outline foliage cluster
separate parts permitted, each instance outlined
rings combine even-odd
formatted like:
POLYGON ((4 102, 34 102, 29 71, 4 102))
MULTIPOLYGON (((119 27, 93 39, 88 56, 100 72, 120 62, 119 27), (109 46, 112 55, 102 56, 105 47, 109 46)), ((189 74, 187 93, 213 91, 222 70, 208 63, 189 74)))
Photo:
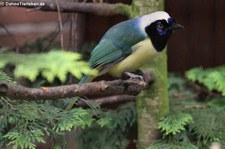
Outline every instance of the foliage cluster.
POLYGON ((87 74, 96 75, 97 71, 89 68, 89 67, 88 63, 81 60, 81 55, 77 53, 65 51, 53 50, 47 53, 42 53, 22 54, 18 54, 11 52, 0 50, 0 69, 4 69, 7 65, 11 65, 15 66, 15 70, 13 71, 15 78, 18 78, 23 77, 27 78, 32 82, 36 80, 39 75, 40 75, 44 78, 49 82, 52 83, 56 77, 57 78, 62 82, 65 82, 67 78, 67 74, 71 74, 75 77, 79 79, 84 75, 82 74, 87 74))
MULTIPOLYGON (((74 109, 69 111, 63 111, 59 108, 55 107, 48 103, 25 102, 25 101, 21 102, 15 101, 5 98, 1 98, 0 113, 1 117, 0 126, 0 148, 8 148, 9 145, 13 147, 13 149, 21 148, 36 149, 36 142, 45 143, 46 136, 49 136, 53 141, 58 142, 64 138, 65 131, 70 131, 75 128, 83 128, 91 125, 93 118, 92 120, 93 115, 86 110, 79 108, 74 109)), ((54 144, 54 147, 59 146, 61 148, 65 147, 65 142, 61 142, 61 144, 54 144)))
MULTIPOLYGON (((63 143, 62 141, 66 132, 70 131, 77 128, 84 129, 80 135, 79 140, 86 142, 81 148, 89 148, 91 144, 95 144, 96 148, 104 146, 110 148, 115 145, 118 148, 125 147, 127 143, 127 139, 129 132, 128 130, 133 126, 136 121, 136 115, 135 106, 131 104, 117 110, 113 110, 106 112, 102 112, 97 108, 99 107, 95 102, 85 101, 92 110, 89 109, 75 108, 69 111, 65 111, 61 109, 62 101, 51 102, 49 101, 40 101, 36 102, 18 101, 11 99, 1 97, 0 112, 1 117, 0 126, 0 147, 5 148, 10 145, 15 149, 20 148, 26 148, 31 149, 36 148, 36 142, 45 143, 46 136, 49 136, 54 143, 54 147, 58 146, 61 148, 65 148, 65 138, 63 143), (99 133, 100 130, 103 133, 99 133)), ((81 56, 75 53, 59 51, 53 51, 48 53, 34 54, 19 54, 3 51, 0 56, 0 68, 4 68, 8 65, 14 65, 15 67, 14 74, 16 78, 25 77, 34 82, 38 75, 39 75, 51 82, 56 76, 63 82, 67 76, 67 73, 71 73, 76 77, 80 78, 82 74, 96 74, 96 70, 91 70, 86 63, 80 60, 81 56)), ((5 81, 9 83, 16 83, 7 74, 0 70, 0 81, 5 81)))
MULTIPOLYGON (((169 88, 170 102, 171 108, 170 112, 161 119, 159 123, 159 127, 163 135, 163 138, 147 149, 158 149, 162 148, 169 149, 180 149, 184 148, 196 149, 200 149, 209 148, 212 142, 219 142, 223 147, 225 140, 225 134, 224 127, 225 119, 223 118, 225 113, 225 108, 218 103, 224 103, 225 97, 221 95, 222 96, 210 96, 210 100, 207 100, 203 102, 199 102, 199 98, 198 93, 199 92, 190 87, 190 82, 182 77, 175 75, 170 75, 169 80, 169 88)), ((209 71, 218 71, 218 68, 212 69, 209 71)), ((188 76, 192 71, 190 69, 188 76)))
MULTIPOLYGON (((26 101, 18 101, 10 99, 4 97, 0 97, 1 102, 0 103, 0 148, 8 148, 8 146, 12 146, 13 149, 21 148, 36 149, 36 142, 45 143, 46 136, 49 136, 56 144, 52 144, 54 149, 56 147, 65 148, 65 142, 66 141, 62 142, 66 131, 70 131, 76 128, 83 128, 87 127, 91 125, 93 121, 93 114, 87 110, 80 108, 76 108, 69 111, 62 110, 57 104, 47 101, 30 102, 26 101)), ((13 83, 11 78, 7 76, 4 72, 0 71, 0 81, 4 81, 13 83)))
POLYGON ((80 148, 83 149, 91 149, 89 148, 96 149, 112 149, 112 148, 116 149, 120 149, 124 148, 125 149, 127 145, 129 142, 129 138, 136 127, 136 108, 134 103, 129 103, 121 107, 116 110, 110 110, 101 114, 101 115, 97 121, 93 123, 91 127, 88 127, 82 131, 79 137, 84 143, 80 144, 80 148))
MULTIPOLYGON (((10 99, 1 96, 0 113, 0 147, 5 148, 12 145, 13 149, 24 148, 32 149, 36 148, 37 143, 46 143, 46 137, 50 137, 54 144, 52 144, 53 148, 59 147, 60 148, 65 148, 66 144, 65 137, 65 133, 74 129, 78 128, 82 130, 78 139, 83 142, 88 142, 81 145, 80 148, 89 148, 95 144, 96 148, 102 147, 107 148, 119 148, 124 147, 128 144, 127 138, 130 133, 129 131, 136 121, 136 113, 134 104, 132 103, 116 110, 111 110, 107 112, 103 112, 99 109, 99 105, 92 101, 84 101, 92 108, 90 109, 75 108, 69 111, 65 111, 61 109, 62 101, 37 101, 39 102, 18 101, 10 99)), ((5 81, 9 83, 13 83, 11 78, 6 74, 0 70, 0 81, 5 81)))
POLYGON ((200 83, 205 86, 211 91, 215 90, 216 91, 221 92, 224 97, 225 95, 225 66, 220 66, 220 67, 204 69, 201 67, 192 69, 186 72, 186 75, 188 79, 194 82, 196 82, 200 83))

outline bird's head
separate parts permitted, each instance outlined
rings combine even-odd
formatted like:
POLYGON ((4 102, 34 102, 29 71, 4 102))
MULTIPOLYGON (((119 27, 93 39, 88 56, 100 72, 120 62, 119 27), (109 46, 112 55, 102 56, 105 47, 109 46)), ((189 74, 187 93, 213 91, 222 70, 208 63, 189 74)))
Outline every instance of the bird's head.
POLYGON ((185 28, 181 25, 176 23, 174 19, 169 16, 168 13, 167 13, 163 11, 158 11, 142 17, 141 16, 140 26, 142 30, 151 40, 154 47, 157 51, 162 51, 165 47, 167 42, 174 30, 185 28))

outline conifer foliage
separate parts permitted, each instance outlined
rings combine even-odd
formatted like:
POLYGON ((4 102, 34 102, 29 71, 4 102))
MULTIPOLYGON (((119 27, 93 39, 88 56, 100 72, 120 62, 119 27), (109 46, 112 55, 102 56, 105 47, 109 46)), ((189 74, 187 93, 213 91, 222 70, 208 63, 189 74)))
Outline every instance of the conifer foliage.
POLYGON ((52 50, 51 52, 45 53, 22 54, 16 54, 12 52, 8 52, 6 51, 0 52, 0 69, 4 69, 7 65, 11 65, 15 66, 14 74, 15 78, 25 77, 26 78, 33 82, 37 79, 38 75, 40 75, 45 78, 48 82, 52 83, 56 77, 57 78, 62 82, 66 81, 67 74, 71 74, 75 77, 79 79, 84 75, 82 74, 87 74, 96 75, 97 71, 89 68, 88 63, 81 60, 81 55, 77 53, 56 50, 52 50))
MULTIPOLYGON (((162 148, 169 149, 202 149, 209 148, 212 142, 216 142, 220 143, 222 147, 224 147, 225 137, 225 133, 224 129, 225 119, 224 120, 225 108, 220 104, 225 102, 225 96, 221 95, 211 96, 206 96, 207 100, 202 99, 202 97, 197 95, 199 91, 192 88, 190 88, 190 81, 182 77, 175 75, 169 75, 169 82, 170 108, 170 112, 162 118, 158 124, 159 128, 164 136, 159 140, 147 149, 158 149, 162 148)), ((206 74, 210 72, 213 73, 214 71, 218 73, 223 73, 223 67, 219 67, 217 68, 212 68, 204 70, 205 69, 197 70, 200 68, 195 68, 187 72, 188 77, 195 77, 202 80, 212 76, 206 74), (201 72, 197 73, 196 70, 201 72)), ((215 75, 213 80, 218 80, 217 75, 215 75)), ((216 83, 212 81, 211 83, 216 83)), ((221 94, 223 91, 221 89, 221 94)), ((216 87, 213 89, 217 89, 216 87)), ((225 81, 222 82, 225 83, 225 81)))
MULTIPOLYGON (((93 114, 87 110, 80 108, 76 108, 69 111, 62 110, 61 106, 55 106, 61 104, 54 104, 61 101, 56 101, 55 103, 48 101, 40 101, 36 102, 34 101, 30 102, 26 101, 18 101, 10 99, 4 97, 0 97, 1 102, 0 103, 0 148, 7 148, 11 145, 13 149, 22 148, 31 149, 35 149, 37 142, 45 143, 46 136, 50 136, 55 142, 59 142, 64 136, 66 131, 70 131, 77 128, 83 128, 87 127, 91 125, 93 121, 93 114)), ((0 81, 4 81, 10 83, 14 83, 8 75, 2 71, 0 71, 0 81)), ((60 144, 56 143, 53 145, 58 145, 58 147, 63 148, 65 147, 65 141, 60 144)), ((32 66, 35 67, 36 65, 32 66)))
POLYGON ((200 83, 208 88, 210 91, 215 90, 221 92, 224 97, 225 95, 225 66, 219 66, 219 67, 204 69, 200 67, 192 69, 186 72, 186 75, 188 79, 194 82, 196 82, 200 83))

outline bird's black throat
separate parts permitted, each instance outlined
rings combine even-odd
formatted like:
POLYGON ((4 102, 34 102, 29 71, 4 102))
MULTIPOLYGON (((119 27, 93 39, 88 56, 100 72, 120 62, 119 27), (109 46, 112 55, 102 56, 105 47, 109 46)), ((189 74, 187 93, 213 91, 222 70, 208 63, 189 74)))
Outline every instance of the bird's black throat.
MULTIPOLYGON (((147 34, 151 40, 154 47, 158 52, 161 52, 165 47, 169 38, 170 38, 171 34, 172 34, 172 30, 166 30, 166 33, 164 35, 160 35, 158 32, 156 28, 157 24, 157 22, 153 22, 155 23, 152 23, 148 26, 145 28, 145 30, 147 34)), ((165 20, 162 20, 162 22, 164 26, 168 26, 169 28, 169 26, 165 20)))

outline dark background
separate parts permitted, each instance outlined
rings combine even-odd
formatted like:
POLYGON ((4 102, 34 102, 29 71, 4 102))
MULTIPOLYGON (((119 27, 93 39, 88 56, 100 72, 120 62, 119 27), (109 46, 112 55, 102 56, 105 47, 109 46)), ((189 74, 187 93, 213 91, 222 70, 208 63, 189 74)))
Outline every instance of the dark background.
POLYGON ((206 0, 208 1, 200 0, 191 1, 189 0, 170 0, 165 2, 165 7, 167 12, 172 16, 180 23, 186 27, 183 31, 178 32, 173 36, 168 45, 169 67, 170 71, 183 71, 195 66, 211 67, 225 64, 225 1, 221 0, 206 0))

